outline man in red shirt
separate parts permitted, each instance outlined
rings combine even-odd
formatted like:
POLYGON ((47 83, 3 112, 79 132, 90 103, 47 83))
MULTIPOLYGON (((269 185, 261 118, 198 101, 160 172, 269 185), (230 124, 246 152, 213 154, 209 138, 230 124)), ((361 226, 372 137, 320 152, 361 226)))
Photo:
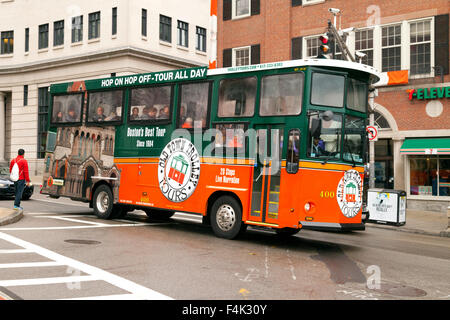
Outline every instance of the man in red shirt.
POLYGON ((25 188, 25 184, 29 186, 30 182, 27 160, 24 157, 25 150, 19 148, 18 152, 18 156, 14 159, 11 160, 10 167, 10 173, 15 163, 17 163, 19 170, 19 177, 18 181, 14 182, 15 188, 15 196, 14 209, 19 210, 24 210, 20 205, 21 200, 24 188, 25 188))

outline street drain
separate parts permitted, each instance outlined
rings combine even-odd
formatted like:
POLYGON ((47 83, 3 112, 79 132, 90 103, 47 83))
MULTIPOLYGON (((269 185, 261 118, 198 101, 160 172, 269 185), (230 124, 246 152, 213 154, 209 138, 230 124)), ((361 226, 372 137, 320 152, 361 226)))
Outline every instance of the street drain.
POLYGON ((416 288, 399 284, 381 284, 379 289, 375 290, 377 291, 388 294, 396 296, 405 297, 422 297, 427 295, 427 292, 423 290, 416 288))
POLYGON ((73 239, 67 239, 69 240, 64 240, 65 242, 73 244, 77 244, 92 245, 101 244, 101 242, 93 240, 74 239, 73 239))

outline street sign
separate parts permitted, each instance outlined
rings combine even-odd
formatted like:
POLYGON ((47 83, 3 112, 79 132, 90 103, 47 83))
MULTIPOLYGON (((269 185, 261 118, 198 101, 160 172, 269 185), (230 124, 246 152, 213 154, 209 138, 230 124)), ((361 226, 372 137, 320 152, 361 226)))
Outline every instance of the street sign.
POLYGON ((366 129, 367 133, 368 131, 368 136, 370 141, 377 141, 378 139, 377 137, 378 133, 378 129, 374 126, 368 126, 366 129))

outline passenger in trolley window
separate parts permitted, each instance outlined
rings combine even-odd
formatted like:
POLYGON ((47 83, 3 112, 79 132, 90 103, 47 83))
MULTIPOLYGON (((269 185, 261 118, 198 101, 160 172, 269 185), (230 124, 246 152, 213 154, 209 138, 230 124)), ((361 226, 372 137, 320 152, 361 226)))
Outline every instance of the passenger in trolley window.
POLYGON ((311 153, 310 152, 311 157, 318 157, 326 155, 328 155, 328 153, 325 149, 324 141, 320 138, 321 137, 317 135, 313 137, 313 144, 312 148, 311 153))
POLYGON ((139 120, 139 108, 137 107, 133 107, 132 110, 132 114, 130 116, 130 120, 139 120))
POLYGON ((96 114, 94 115, 92 120, 95 121, 99 122, 100 121, 104 121, 106 117, 104 113, 104 107, 102 106, 98 106, 96 112, 96 114))
POLYGON ((193 128, 193 119, 189 117, 188 117, 182 125, 182 128, 193 128))
POLYGON ((164 106, 159 112, 158 119, 169 119, 169 116, 170 110, 168 106, 164 106))
POLYGON ((76 111, 74 106, 70 106, 68 110, 68 112, 65 118, 65 122, 79 122, 80 120, 78 115, 76 111))

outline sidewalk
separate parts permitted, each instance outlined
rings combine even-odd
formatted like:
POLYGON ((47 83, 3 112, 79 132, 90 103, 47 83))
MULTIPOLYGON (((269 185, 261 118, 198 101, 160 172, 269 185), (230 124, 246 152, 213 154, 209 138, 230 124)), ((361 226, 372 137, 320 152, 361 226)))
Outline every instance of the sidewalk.
POLYGON ((406 217, 406 224, 400 227, 371 223, 366 223, 366 228, 380 228, 399 231, 405 232, 422 234, 436 236, 450 237, 450 229, 448 229, 448 218, 446 213, 412 210, 407 210, 406 217))
POLYGON ((16 222, 23 218, 23 211, 21 210, 16 210, 8 208, 0 208, 0 226, 2 226, 16 222))

